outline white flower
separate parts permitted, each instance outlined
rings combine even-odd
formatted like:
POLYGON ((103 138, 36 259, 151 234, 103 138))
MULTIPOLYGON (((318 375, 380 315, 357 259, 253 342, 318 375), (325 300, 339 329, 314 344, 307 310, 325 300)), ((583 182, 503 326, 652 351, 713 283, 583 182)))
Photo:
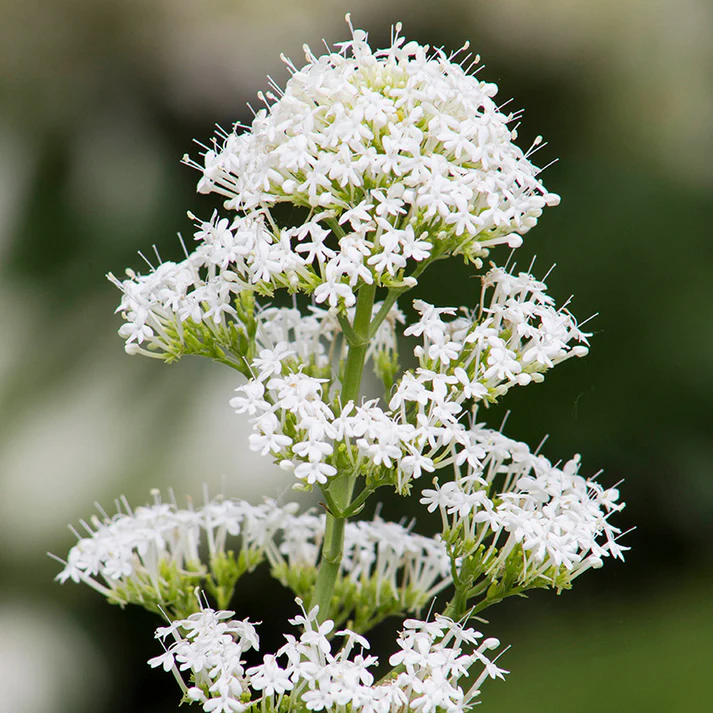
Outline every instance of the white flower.
POLYGON ((270 404, 263 399, 265 392, 265 388, 261 380, 251 380, 246 384, 236 388, 235 391, 243 395, 232 398, 229 404, 235 409, 237 413, 247 413, 251 416, 259 415, 270 410, 270 404))
POLYGON ((599 565, 603 558, 610 556, 622 559, 626 548, 616 543, 620 530, 609 523, 609 516, 623 508, 614 489, 606 490, 595 481, 578 475, 579 455, 562 466, 553 464, 543 456, 532 454, 526 444, 510 440, 498 432, 476 425, 469 433, 481 450, 477 463, 468 464, 467 474, 458 474, 454 481, 436 484, 435 490, 423 490, 421 502, 431 512, 439 510, 444 524, 444 536, 457 558, 478 557, 488 577, 496 581, 507 566, 522 586, 564 586, 588 568, 599 565))
POLYGON ((392 46, 373 52, 363 31, 357 30, 336 51, 317 58, 308 51, 302 70, 287 62, 292 76, 277 96, 271 93, 247 130, 237 125, 233 132, 218 138, 205 154, 203 166, 187 161, 203 172, 198 188, 202 192, 215 191, 226 198, 226 208, 239 214, 231 222, 217 216, 199 227, 195 239, 211 248, 210 257, 226 279, 244 284, 305 290, 330 307, 354 305, 354 286, 398 277, 410 264, 428 259, 437 241, 442 252, 458 251, 474 261, 496 243, 512 243, 534 225, 544 206, 558 203, 556 195, 548 193, 538 178, 539 171, 513 142, 516 132, 508 127, 516 115, 502 113, 493 99, 497 88, 476 78, 443 52, 405 41, 396 30, 392 46), (311 212, 302 227, 280 230, 269 209, 282 201, 305 207, 311 212), (350 226, 354 234, 332 233, 334 219, 341 226, 350 226))
POLYGON ((336 307, 341 297, 345 306, 349 307, 355 305, 356 299, 351 288, 340 280, 345 273, 340 268, 335 265, 329 264, 326 269, 324 281, 318 286, 314 292, 314 297, 317 304, 327 301, 330 307, 336 307))
POLYGON ((252 365, 259 370, 259 380, 264 381, 274 375, 278 375, 282 373, 282 364, 285 359, 295 354, 289 347, 286 342, 281 342, 273 349, 262 349, 257 357, 253 360, 252 365))
POLYGON ((337 471, 333 466, 324 463, 316 462, 305 462, 296 466, 294 470, 295 475, 298 479, 303 480, 310 485, 316 484, 326 484, 331 476, 335 475, 337 471))
POLYGON ((227 555, 227 537, 241 538, 231 544, 230 549, 242 551, 246 557, 245 566, 251 569, 262 560, 275 535, 296 510, 294 503, 281 508, 273 500, 254 506, 244 501, 219 499, 208 500, 203 507, 180 509, 173 503, 163 503, 156 490, 153 504, 132 509, 125 499, 121 499, 119 512, 111 517, 103 513, 103 518, 93 517, 90 524, 82 523, 87 532, 70 550, 58 581, 83 581, 115 601, 123 603, 132 602, 153 608, 172 598, 171 583, 165 576, 167 569, 173 571, 177 579, 188 577, 184 586, 193 587, 197 578, 205 575, 201 559, 201 546, 206 543, 210 558, 227 555))
POLYGON ((400 651, 389 659, 392 666, 403 664, 405 671, 388 683, 377 683, 371 670, 379 664, 377 657, 354 652, 356 648, 369 649, 369 641, 349 629, 335 633, 346 640, 344 646, 335 653, 326 637, 334 629, 334 622, 328 619, 319 625, 316 620, 316 608, 289 621, 303 630, 298 639, 290 634, 285 635, 286 642, 275 655, 265 654, 260 665, 245 669, 243 655, 249 648, 258 648, 259 642, 254 627, 248 620, 231 620, 232 612, 204 609, 193 616, 157 630, 158 639, 175 638, 164 655, 151 659, 150 666, 161 665, 181 676, 174 662, 183 661, 179 669, 194 676, 195 685, 187 691, 189 698, 200 703, 205 711, 242 711, 254 704, 265 710, 328 710, 347 707, 365 713, 396 713, 405 709, 428 712, 438 710, 465 711, 479 693, 479 685, 487 676, 502 678, 506 672, 495 665, 483 652, 499 647, 497 639, 482 640, 482 634, 444 617, 437 617, 435 622, 407 620, 397 640, 400 651), (460 686, 460 679, 472 675, 478 676, 467 692, 460 686))
POLYGON ((271 655, 266 655, 263 660, 263 665, 253 667, 247 670, 251 683, 251 687, 257 691, 263 691, 265 696, 272 696, 276 693, 281 695, 288 691, 292 690, 294 686, 286 671, 280 667, 275 656, 271 655))

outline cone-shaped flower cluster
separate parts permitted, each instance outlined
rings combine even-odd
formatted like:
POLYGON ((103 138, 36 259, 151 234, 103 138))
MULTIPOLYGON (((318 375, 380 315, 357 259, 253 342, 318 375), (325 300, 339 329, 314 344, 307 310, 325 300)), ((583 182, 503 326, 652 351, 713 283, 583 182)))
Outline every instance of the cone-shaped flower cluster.
POLYGON ((390 48, 373 52, 360 29, 336 51, 317 58, 307 49, 307 65, 299 70, 287 60, 292 76, 283 91, 274 85, 248 131, 239 126, 206 151, 199 191, 223 194, 226 208, 258 217, 247 222, 237 217, 230 228, 232 240, 223 232, 220 245, 235 245, 234 271, 242 282, 271 289, 280 286, 313 292, 318 303, 353 305, 357 284, 399 284, 407 266, 438 254, 457 252, 473 257, 483 256, 489 246, 505 242, 514 247, 535 223, 545 205, 559 203, 559 197, 546 191, 537 176, 539 171, 513 142, 516 132, 509 126, 516 116, 503 113, 493 100, 498 87, 479 80, 441 50, 431 51, 398 35, 398 27, 390 48), (269 208, 284 201, 305 208, 308 217, 299 228, 280 230, 270 219, 269 208), (339 241, 331 246, 326 238, 334 232, 339 241))
POLYGON ((111 280, 120 289, 125 351, 171 362, 185 355, 200 355, 232 367, 246 377, 229 403, 253 425, 248 445, 292 474, 295 489, 321 491, 323 511, 298 513, 295 506, 218 499, 197 508, 161 503, 91 520, 57 579, 84 581, 118 604, 137 603, 165 615, 170 623, 156 632, 166 651, 150 663, 174 671, 186 698, 209 712, 455 713, 472 709, 483 680, 506 673, 485 655, 500 644, 465 626, 469 614, 534 587, 565 589, 583 571, 624 555, 611 516, 622 509, 617 492, 579 474, 579 458, 556 464, 476 420, 513 387, 543 382, 546 372, 570 358, 587 355, 589 336, 564 304, 558 308, 543 282, 527 272, 482 265, 495 246, 518 247, 545 207, 560 200, 545 188, 531 159, 540 139, 525 153, 516 145, 516 116, 494 102, 497 89, 471 72, 480 60, 463 50, 453 55, 406 41, 395 26, 390 47, 372 51, 365 33, 350 27, 352 38, 318 58, 308 48, 302 69, 285 59, 291 75, 283 89, 273 83, 251 125, 220 133, 198 161, 184 159, 201 173, 198 190, 222 196, 224 209, 205 221, 195 218, 195 246, 181 262, 160 262, 146 274, 111 280), (227 611, 237 582, 266 560, 273 576, 310 605, 292 623, 302 631, 252 667, 245 653, 260 646, 255 626, 227 611), (480 274, 480 297, 463 308, 404 300, 432 263, 457 255, 480 274), (425 538, 404 525, 381 520, 353 521, 376 490, 386 485, 407 496, 425 474, 435 485, 420 492, 424 512, 441 514, 442 534, 425 538), (388 616, 419 613, 447 588, 452 595, 442 614, 404 621, 386 678, 375 681, 376 658, 363 634, 388 616), (362 376, 369 366, 385 388, 378 398, 362 397, 362 376), (399 344, 412 341, 411 369, 399 366, 399 344), (269 302, 277 290, 287 290, 292 301, 269 302))

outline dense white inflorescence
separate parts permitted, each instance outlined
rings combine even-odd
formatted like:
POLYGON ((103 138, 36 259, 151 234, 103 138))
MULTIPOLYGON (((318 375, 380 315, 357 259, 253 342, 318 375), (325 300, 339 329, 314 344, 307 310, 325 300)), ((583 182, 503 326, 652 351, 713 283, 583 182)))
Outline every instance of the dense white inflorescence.
POLYGON ((316 303, 331 308, 354 306, 358 289, 366 283, 402 288, 416 283, 411 273, 417 265, 451 254, 460 254, 477 263, 496 244, 520 245, 522 235, 535 224, 544 206, 559 203, 559 197, 543 188, 538 170, 515 143, 514 114, 504 114, 493 100, 497 86, 479 80, 451 57, 395 35, 390 48, 372 52, 365 33, 358 29, 338 50, 318 58, 307 51, 307 65, 299 70, 288 62, 292 75, 283 91, 275 87, 249 128, 238 126, 205 153, 199 189, 224 194, 231 218, 214 215, 210 221, 197 221, 197 248, 180 263, 166 262, 142 277, 131 272, 125 281, 110 277, 125 295, 119 308, 127 322, 121 331, 130 353, 170 354, 172 341, 181 340, 188 321, 218 333, 236 316, 232 301, 238 291, 250 289, 269 294, 278 287, 312 294, 316 303), (297 227, 280 227, 270 210, 282 202, 304 207, 305 215, 297 227))
POLYGON ((421 317, 404 332, 422 339, 413 351, 421 366, 405 372, 394 388, 386 409, 377 401, 341 404, 329 398, 328 380, 290 369, 285 360, 286 355, 308 351, 308 347, 282 342, 282 350, 264 351, 264 357, 252 362, 254 378, 236 390, 241 394, 230 401, 237 412, 249 414, 255 432, 250 437, 250 448, 265 455, 271 455, 308 487, 325 484, 342 469, 349 468, 368 477, 376 477, 388 468, 399 490, 404 490, 412 479, 466 457, 473 465, 478 463, 477 448, 467 426, 462 423, 469 404, 495 401, 512 387, 543 381, 545 372, 568 358, 587 354, 587 338, 567 309, 556 309, 542 282, 525 273, 514 275, 495 267, 484 276, 480 308, 474 312, 452 308, 437 308, 417 299, 415 306, 421 317), (338 442, 346 446, 346 451, 335 452, 338 442))
MULTIPOLYGON (((258 112, 248 130, 238 127, 206 152, 199 191, 216 192, 226 197, 226 208, 247 212, 285 202, 308 207, 313 218, 302 227, 298 252, 306 254, 305 264, 350 279, 364 265, 378 276, 397 273, 409 260, 423 260, 447 235, 455 235, 460 248, 478 243, 475 252, 498 243, 520 244, 520 236, 534 225, 545 205, 559 203, 559 197, 547 192, 538 178, 539 171, 513 141, 515 115, 503 113, 494 100, 498 87, 480 80, 441 50, 432 50, 398 36, 398 27, 391 47, 373 52, 363 31, 355 30, 351 40, 340 44, 340 50, 317 58, 307 49, 307 65, 300 70, 287 61, 292 76, 283 90, 266 95, 266 107, 258 112), (320 242, 330 230, 321 225, 336 218, 348 241, 339 251, 320 250, 320 242), (350 254, 353 245, 367 260, 350 254), (367 239, 376 232, 379 239, 367 239), (418 224, 418 232, 408 228, 418 224)), ((474 67, 479 58, 462 57, 474 67)))
MULTIPOLYGON (((337 583, 338 613, 341 620, 351 619, 353 627, 364 630, 381 620, 399 611, 418 612, 431 605, 435 596, 451 584, 451 562, 441 537, 425 537, 412 532, 405 526, 376 517, 370 521, 349 522, 345 527, 343 553, 340 568, 341 581, 337 583)), ((325 528, 325 515, 305 514, 287 518, 279 547, 266 549, 266 555, 272 566, 274 575, 299 594, 308 595, 292 584, 301 580, 305 572, 316 572, 325 528)))
POLYGON ((580 457, 576 456, 563 465, 554 465, 544 456, 532 453, 526 444, 509 439, 499 432, 476 425, 471 432, 480 449, 480 464, 476 467, 466 462, 456 466, 456 479, 441 484, 434 478, 435 489, 424 489, 420 502, 432 512, 438 510, 442 516, 444 536, 453 558, 462 563, 470 557, 477 558, 479 574, 492 581, 500 580, 507 568, 516 575, 518 585, 525 587, 541 584, 560 587, 568 586, 575 577, 591 567, 601 567, 604 558, 611 556, 621 559, 626 548, 616 542, 621 530, 608 522, 609 516, 623 509, 617 488, 605 489, 593 479, 586 479, 578 474, 580 457))
MULTIPOLYGON (((304 574, 305 570, 316 571, 326 518, 309 511, 298 513, 295 502, 280 506, 270 499, 257 506, 237 499, 215 499, 198 508, 178 508, 174 503, 162 503, 156 493, 154 504, 131 509, 125 499, 120 502, 121 510, 114 516, 95 517, 83 526, 87 532, 69 552, 64 568, 57 577, 58 581, 84 581, 121 604, 136 600, 133 596, 145 589, 155 591, 159 601, 170 596, 167 592, 175 575, 207 575, 215 558, 241 558, 246 570, 251 570, 266 559, 280 579, 289 584, 285 572, 304 574)), ((416 611, 450 583, 450 561, 441 537, 430 538, 413 533, 402 525, 377 519, 348 523, 345 532, 345 555, 341 564, 341 575, 357 593, 369 585, 378 597, 388 595, 401 602, 407 611, 416 611)))
POLYGON ((317 608, 289 621, 303 630, 300 636, 285 635, 287 642, 273 655, 265 655, 261 664, 248 668, 243 655, 248 649, 259 649, 259 640, 252 622, 232 620, 232 611, 216 611, 206 608, 184 620, 179 620, 155 632, 160 640, 173 639, 164 654, 150 660, 150 665, 173 671, 182 682, 181 672, 192 674, 191 686, 182 683, 187 699, 201 703, 204 711, 216 713, 241 713, 254 706, 261 710, 362 711, 366 713, 395 713, 407 710, 431 713, 437 710, 458 713, 468 710, 478 696, 482 682, 487 678, 504 678, 505 671, 486 656, 486 652, 497 649, 501 642, 443 616, 436 616, 434 621, 407 619, 397 638, 398 652, 390 657, 389 664, 402 668, 395 678, 377 683, 371 669, 378 665, 377 657, 362 653, 370 647, 365 638, 348 629, 333 633, 334 621, 317 622, 317 608), (335 635, 345 641, 335 654, 329 635, 335 635), (469 685, 464 689, 460 681, 466 679, 469 685))
POLYGON ((262 551, 284 522, 286 517, 298 509, 294 503, 281 508, 273 500, 257 506, 238 500, 214 500, 199 508, 178 509, 175 504, 161 502, 157 494, 154 504, 132 509, 124 499, 119 504, 121 509, 113 516, 93 517, 89 523, 82 523, 88 535, 80 538, 78 543, 70 550, 65 568, 57 577, 62 582, 71 579, 75 582, 88 577, 99 577, 108 585, 133 577, 144 577, 155 583, 161 576, 160 565, 169 564, 180 570, 195 569, 201 560, 200 545, 207 544, 210 556, 225 552, 226 537, 240 537, 240 547, 246 551, 262 551))
MULTIPOLYGON (((284 362, 286 358, 292 358, 299 369, 312 364, 320 371, 331 377, 332 363, 345 359, 347 344, 341 337, 341 327, 334 313, 312 305, 306 315, 296 308, 269 307, 260 311, 257 317, 258 325, 258 345, 266 350, 263 360, 255 359, 252 363, 254 374, 264 375, 265 368, 272 369, 274 373, 279 373, 276 362, 284 362)), ((365 362, 374 364, 374 370, 378 373, 380 360, 392 360, 397 352, 398 327, 405 323, 405 317, 397 306, 393 305, 368 344, 365 362)), ((345 311, 346 319, 353 321, 355 311, 351 308, 345 311)), ((372 311, 375 316, 382 307, 382 303, 376 302, 372 311)))
POLYGON ((307 47, 304 68, 285 60, 291 76, 283 89, 273 83, 251 125, 220 132, 199 161, 184 160, 202 173, 197 190, 222 196, 224 211, 204 221, 193 216, 195 245, 180 262, 159 262, 144 276, 129 270, 125 279, 109 278, 120 290, 125 351, 170 361, 197 354, 234 367, 246 378, 229 403, 252 422, 249 446, 294 475, 296 490, 320 489, 326 514, 298 513, 298 506, 219 499, 183 509, 160 501, 134 511, 123 500, 117 515, 92 518, 56 579, 86 582, 118 604, 138 603, 173 620, 156 632, 166 651, 149 662, 175 674, 187 699, 211 713, 318 711, 378 713, 459 713, 473 709, 483 679, 507 673, 485 655, 500 644, 465 626, 466 618, 503 599, 535 587, 567 588, 578 574, 626 551, 609 517, 623 508, 616 490, 579 475, 579 457, 557 464, 475 419, 513 387, 542 382, 549 368, 587 353, 589 336, 565 306, 557 307, 543 282, 528 273, 482 264, 495 245, 517 248, 545 208, 560 201, 543 186, 531 157, 541 138, 526 153, 516 145, 516 116, 494 101, 498 89, 471 71, 480 61, 462 50, 453 55, 406 41, 395 26, 390 47, 373 51, 365 32, 351 28, 352 38, 317 58, 307 47), (238 579, 265 560, 277 580, 313 604, 292 622, 302 632, 256 666, 247 665, 246 652, 260 649, 256 627, 227 610, 238 579), (481 271, 480 300, 474 307, 437 306, 420 299, 411 301, 416 318, 409 324, 398 303, 432 263, 456 255, 481 271), (442 534, 430 539, 381 518, 352 523, 374 491, 388 485, 404 496, 424 474, 435 484, 421 492, 420 503, 442 517, 442 534), (455 592, 441 617, 405 620, 390 660, 391 674, 375 682, 368 640, 360 635, 390 615, 418 615, 450 584, 455 592), (380 399, 361 397, 362 372, 367 362, 385 386, 380 399), (399 343, 415 341, 410 369, 399 365, 399 343), (277 290, 287 290, 293 303, 267 303, 277 290))

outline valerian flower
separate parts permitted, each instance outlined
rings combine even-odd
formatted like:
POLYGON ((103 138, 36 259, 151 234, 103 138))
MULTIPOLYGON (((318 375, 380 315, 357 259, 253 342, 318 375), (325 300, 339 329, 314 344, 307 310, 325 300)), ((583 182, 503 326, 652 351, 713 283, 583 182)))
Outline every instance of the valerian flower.
POLYGON ((160 501, 133 511, 123 499, 116 515, 93 518, 69 554, 58 580, 84 581, 118 604, 137 603, 170 619, 156 634, 166 649, 149 663, 174 673, 187 699, 210 713, 317 711, 380 713, 460 713, 473 709, 483 680, 506 674, 488 654, 501 644, 466 625, 469 617, 490 605, 535 587, 566 589, 580 573, 624 554, 620 529, 609 520, 623 508, 618 491, 579 474, 580 456, 557 464, 478 420, 512 388, 541 383, 551 368, 588 352, 590 334, 532 273, 483 264, 495 246, 518 248, 546 206, 557 205, 560 197, 546 189, 531 158, 541 138, 526 152, 517 146, 516 114, 496 103, 497 86, 478 79, 467 46, 452 55, 405 40, 397 24, 389 47, 372 50, 365 32, 351 28, 351 38, 319 57, 306 48, 303 68, 285 60, 291 76, 283 89, 272 83, 250 125, 219 132, 198 160, 184 159, 201 174, 198 191, 220 195, 224 206, 206 221, 195 217, 194 245, 180 262, 159 262, 142 276, 128 269, 126 279, 108 278, 123 292, 119 307, 126 352, 171 361, 194 354, 231 366, 245 377, 229 404, 253 424, 248 446, 292 474, 295 489, 321 491, 320 513, 268 500, 259 505, 221 498, 185 508, 160 501), (227 610, 239 579, 264 562, 275 579, 292 590, 303 613, 291 620, 300 635, 286 634, 284 646, 248 663, 246 652, 261 649, 255 624, 227 610), (480 298, 469 306, 444 306, 413 298, 414 321, 398 305, 432 263, 456 255, 480 273, 480 298), (376 490, 387 485, 406 496, 424 476, 434 483, 420 492, 420 504, 441 517, 442 533, 426 538, 408 525, 380 519, 353 521, 376 490), (392 671, 378 682, 366 632, 388 616, 407 616, 389 661, 392 671), (384 386, 378 397, 363 397, 360 383, 367 364, 384 386), (441 614, 419 617, 449 587, 454 594, 441 614), (410 368, 400 367, 399 345, 412 341, 410 368), (278 289, 289 292, 291 302, 269 301, 278 289))
MULTIPOLYGON (((214 498, 200 507, 179 508, 174 502, 164 503, 155 491, 153 504, 132 509, 124 498, 119 503, 120 510, 114 516, 93 517, 89 523, 82 523, 86 533, 70 550, 57 581, 83 581, 117 604, 137 604, 153 611, 186 617, 199 607, 193 592, 196 586, 202 586, 222 604, 229 603, 238 580, 267 560, 273 576, 301 597, 309 596, 316 577, 326 517, 309 510, 299 514, 296 502, 280 506, 270 499, 256 506, 239 499, 214 498)), ((352 617, 355 628, 363 630, 386 617, 405 612, 416 613, 429 604, 433 597, 451 583, 449 556, 441 537, 424 537, 399 524, 376 517, 371 521, 348 522, 345 529, 345 550, 336 584, 340 599, 332 615, 343 622, 352 617)))
POLYGON ((156 630, 156 639, 173 639, 163 654, 150 660, 150 666, 173 670, 181 681, 187 698, 201 703, 204 711, 228 711, 240 713, 250 708, 265 710, 344 710, 389 713, 410 709, 420 711, 444 710, 455 713, 468 710, 478 695, 481 683, 487 678, 504 678, 505 671, 484 654, 500 647, 499 641, 443 616, 437 616, 434 621, 406 620, 397 640, 399 651, 390 658, 391 665, 404 668, 397 677, 385 682, 377 682, 372 671, 379 663, 378 657, 361 653, 370 648, 368 640, 348 629, 335 632, 345 643, 334 654, 328 637, 334 628, 333 620, 317 621, 317 608, 291 619, 290 623, 303 630, 298 639, 290 634, 276 655, 265 654, 261 664, 246 669, 244 653, 251 648, 259 649, 259 638, 250 620, 232 620, 233 612, 205 608, 187 618, 156 630), (478 677, 464 690, 460 680, 474 675, 478 677), (187 684, 183 679, 184 674, 191 677, 187 684))
POLYGON ((556 205, 560 198, 546 190, 528 156, 514 143, 516 114, 503 112, 494 101, 497 86, 480 80, 460 63, 477 64, 478 57, 451 55, 404 40, 397 26, 391 47, 373 52, 363 31, 358 30, 335 51, 319 57, 306 50, 307 65, 300 69, 285 59, 292 75, 283 90, 274 86, 249 128, 237 125, 233 131, 216 139, 200 164, 187 160, 202 172, 198 190, 224 195, 231 219, 215 215, 208 221, 197 221, 196 249, 180 263, 163 263, 143 277, 131 272, 125 281, 113 280, 125 295, 119 308, 127 322, 122 331, 129 352, 176 356, 196 347, 185 343, 184 330, 200 331, 224 344, 231 344, 230 325, 238 316, 232 300, 244 289, 270 295, 277 287, 312 294, 317 303, 333 309, 352 307, 361 285, 413 286, 413 270, 436 258, 458 253, 477 264, 495 244, 519 245, 546 205, 556 205), (305 208, 304 219, 298 227, 281 227, 270 210, 282 202, 305 208))

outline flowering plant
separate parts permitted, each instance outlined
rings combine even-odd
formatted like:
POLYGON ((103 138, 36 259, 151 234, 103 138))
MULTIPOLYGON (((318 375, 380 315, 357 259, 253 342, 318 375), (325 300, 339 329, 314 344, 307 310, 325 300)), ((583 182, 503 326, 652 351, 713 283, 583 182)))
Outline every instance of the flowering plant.
POLYGON ((180 262, 162 262, 143 276, 128 270, 127 280, 108 276, 120 290, 126 351, 172 362, 188 354, 204 356, 236 369, 246 378, 230 404, 253 423, 250 446, 294 475, 296 490, 320 489, 326 513, 298 512, 296 505, 207 498, 203 507, 182 508, 155 495, 153 505, 133 509, 123 500, 116 515, 95 517, 70 552, 58 580, 84 581, 117 604, 137 603, 169 619, 156 633, 165 651, 149 662, 175 674, 185 698, 210 711, 466 711, 476 702, 482 680, 506 674, 487 654, 501 645, 466 625, 469 617, 510 596, 536 588, 566 589, 580 573, 624 552, 608 516, 622 509, 616 490, 579 475, 579 456, 557 464, 477 420, 512 387, 542 382, 547 371, 568 358, 587 354, 588 336, 565 306, 557 307, 538 278, 483 262, 498 244, 517 248, 544 208, 560 201, 543 186, 530 155, 515 144, 514 115, 494 103, 497 88, 469 72, 479 62, 463 49, 452 56, 405 40, 396 25, 389 48, 373 51, 364 32, 350 27, 352 38, 319 58, 307 50, 304 68, 285 60, 292 76, 283 90, 273 83, 252 123, 217 137, 198 163, 184 159, 201 173, 198 190, 222 195, 227 213, 196 221, 195 249, 180 262), (227 611, 238 580, 266 561, 276 580, 293 591, 300 610, 282 648, 250 668, 243 654, 260 646, 256 625, 227 611), (458 257, 470 264, 483 283, 476 305, 444 308, 414 298, 411 323, 400 306, 432 263, 458 257), (377 489, 389 488, 406 497, 418 487, 424 509, 441 515, 442 533, 430 538, 383 519, 354 520, 377 489), (385 676, 377 681, 365 633, 388 616, 406 616, 385 676), (383 397, 365 400, 360 387, 367 364, 383 385, 383 397), (399 360, 400 335, 416 338, 414 366, 402 370, 399 360), (443 589, 452 592, 443 613, 419 618, 443 589), (269 303, 281 289, 293 296, 290 308, 269 303), (293 224, 283 225, 280 204, 289 204, 293 224))

